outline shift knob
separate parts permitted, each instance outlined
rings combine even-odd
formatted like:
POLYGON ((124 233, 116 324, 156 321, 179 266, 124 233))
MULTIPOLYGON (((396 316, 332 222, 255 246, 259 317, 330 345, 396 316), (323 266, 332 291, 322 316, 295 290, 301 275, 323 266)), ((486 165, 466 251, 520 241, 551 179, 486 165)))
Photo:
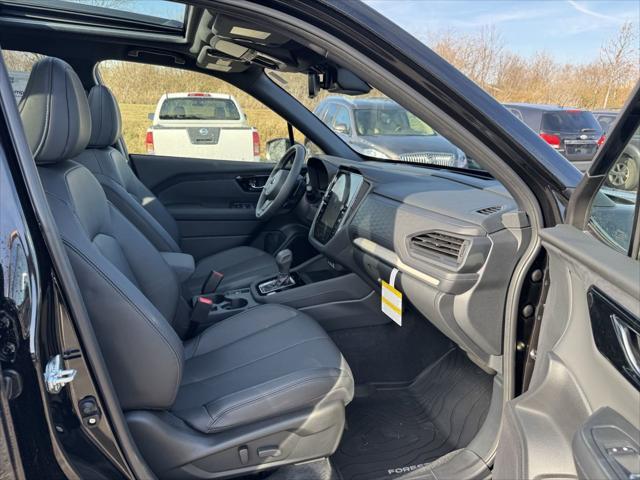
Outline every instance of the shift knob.
POLYGON ((279 273, 279 277, 283 278, 285 279, 289 277, 289 273, 293 258, 291 250, 285 249, 277 253, 275 259, 279 273))

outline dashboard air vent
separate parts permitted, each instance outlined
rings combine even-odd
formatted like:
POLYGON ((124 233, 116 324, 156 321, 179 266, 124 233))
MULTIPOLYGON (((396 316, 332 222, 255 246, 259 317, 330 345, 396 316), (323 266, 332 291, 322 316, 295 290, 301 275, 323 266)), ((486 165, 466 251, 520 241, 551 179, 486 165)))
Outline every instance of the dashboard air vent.
POLYGON ((423 234, 417 235, 411 238, 410 243, 410 248, 416 253, 427 253, 445 257, 454 260, 458 262, 464 253, 464 249, 466 241, 462 238, 457 237, 452 235, 439 232, 428 232, 423 234))
POLYGON ((502 206, 489 206, 491 207, 487 207, 476 210, 477 213, 484 215, 490 215, 494 213, 496 213, 502 210, 502 206))

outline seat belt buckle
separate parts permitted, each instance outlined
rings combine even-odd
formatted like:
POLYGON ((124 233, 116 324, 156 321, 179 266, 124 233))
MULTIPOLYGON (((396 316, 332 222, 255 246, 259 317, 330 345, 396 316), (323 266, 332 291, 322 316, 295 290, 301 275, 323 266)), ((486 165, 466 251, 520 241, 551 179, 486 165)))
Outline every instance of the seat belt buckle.
POLYGON ((197 296, 191 312, 190 320, 191 324, 200 324, 204 323, 208 320, 208 316, 213 306, 213 300, 207 297, 201 296, 197 296))
POLYGON ((219 285, 222 281, 224 277, 223 273, 213 270, 212 270, 204 282, 201 289, 201 295, 216 293, 215 292, 219 285))

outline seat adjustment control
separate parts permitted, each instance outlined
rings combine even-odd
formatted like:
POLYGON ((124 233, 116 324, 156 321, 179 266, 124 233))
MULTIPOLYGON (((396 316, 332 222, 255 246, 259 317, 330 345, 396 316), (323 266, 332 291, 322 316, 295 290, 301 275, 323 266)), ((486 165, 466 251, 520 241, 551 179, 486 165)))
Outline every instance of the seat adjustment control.
POLYGON ((249 450, 247 446, 241 446, 243 447, 239 447, 238 452, 240 461, 242 465, 246 465, 249 461, 249 450))
POLYGON ((278 457, 282 455, 282 453, 278 446, 267 446, 265 447, 260 447, 257 449, 257 453, 259 458, 263 458, 278 457))

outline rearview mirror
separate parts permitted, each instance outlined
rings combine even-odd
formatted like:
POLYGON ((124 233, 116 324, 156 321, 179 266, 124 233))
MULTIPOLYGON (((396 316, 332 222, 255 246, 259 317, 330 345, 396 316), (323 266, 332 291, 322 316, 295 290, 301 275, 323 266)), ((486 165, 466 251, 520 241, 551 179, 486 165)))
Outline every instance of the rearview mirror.
POLYGON ((308 90, 309 98, 316 97, 320 89, 328 90, 333 93, 339 93, 349 95, 357 95, 366 94, 371 91, 371 87, 351 71, 341 67, 325 66, 320 74, 316 72, 309 73, 308 78, 308 90))
POLYGON ((320 89, 320 82, 319 75, 314 72, 308 74, 308 96, 311 100, 316 97, 320 89))
POLYGON ((291 141, 287 138, 276 138, 266 142, 266 157, 267 161, 274 162, 279 161, 287 150, 292 146, 291 141))
POLYGON ((148 117, 149 120, 153 121, 154 119, 155 114, 153 113, 148 113, 147 117, 148 117))

